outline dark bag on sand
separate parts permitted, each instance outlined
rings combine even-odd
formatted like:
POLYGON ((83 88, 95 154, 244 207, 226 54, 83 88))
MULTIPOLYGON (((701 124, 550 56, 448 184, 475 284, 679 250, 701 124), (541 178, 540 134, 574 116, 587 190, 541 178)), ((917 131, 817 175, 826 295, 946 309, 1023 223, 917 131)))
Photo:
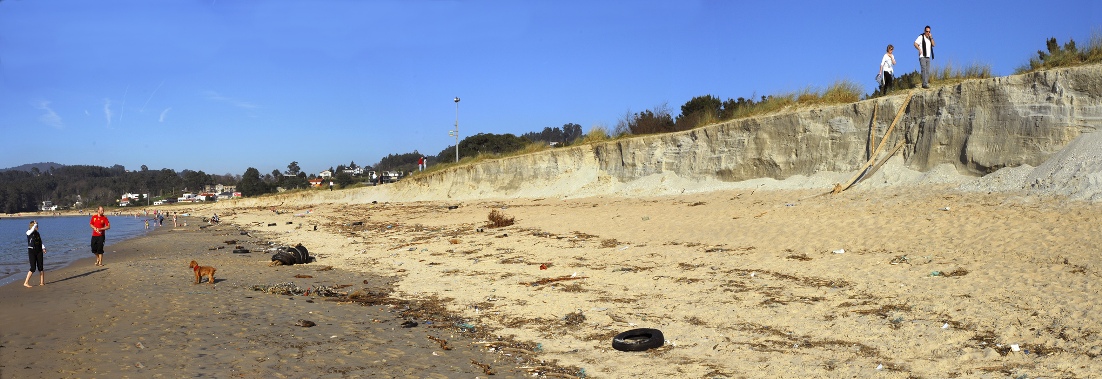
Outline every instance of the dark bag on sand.
POLYGON ((272 261, 279 261, 282 265, 305 264, 309 263, 312 260, 306 248, 299 243, 296 247, 292 248, 283 246, 278 248, 277 252, 271 258, 272 261))

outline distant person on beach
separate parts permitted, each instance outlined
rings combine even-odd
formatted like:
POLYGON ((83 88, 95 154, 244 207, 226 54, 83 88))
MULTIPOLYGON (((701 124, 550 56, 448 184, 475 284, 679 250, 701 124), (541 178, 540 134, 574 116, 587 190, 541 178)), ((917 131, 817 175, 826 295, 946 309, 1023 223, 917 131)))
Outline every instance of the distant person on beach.
POLYGON ((24 283, 24 287, 32 287, 29 283, 33 273, 37 270, 39 272, 40 286, 44 286, 44 254, 46 250, 38 230, 38 225, 36 221, 31 221, 27 233, 26 231, 28 246, 28 255, 30 267, 24 283))
POLYGON ((914 46, 919 53, 919 57, 921 72, 922 84, 922 88, 929 88, 930 68, 930 60, 934 58, 933 48, 935 43, 931 33, 931 29, 929 25, 925 26, 923 34, 920 34, 915 41, 914 46))
POLYGON ((179 226, 177 220, 177 215, 174 213, 173 212, 172 219, 174 228, 175 228, 179 226))
POLYGON ((894 46, 890 44, 887 47, 886 52, 883 56, 880 66, 880 72, 883 77, 883 82, 881 86, 881 93, 885 95, 891 87, 893 82, 893 78, 894 66, 896 63, 893 52, 894 52, 894 46))
POLYGON ((422 157, 419 158, 418 165, 419 171, 423 171, 426 167, 426 158, 422 156, 422 157))
POLYGON ((90 224, 92 231, 91 246, 92 252, 96 257, 96 266, 103 266, 102 260, 103 250, 105 242, 105 232, 111 228, 109 220, 103 213, 104 211, 102 206, 98 206, 96 214, 91 217, 90 224))

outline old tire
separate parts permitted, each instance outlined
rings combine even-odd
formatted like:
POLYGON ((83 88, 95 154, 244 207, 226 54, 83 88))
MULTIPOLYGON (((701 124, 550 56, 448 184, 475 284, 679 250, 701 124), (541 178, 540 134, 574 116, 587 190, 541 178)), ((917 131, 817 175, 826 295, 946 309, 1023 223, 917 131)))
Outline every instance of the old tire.
POLYGON ((664 337, 661 331, 656 329, 644 328, 639 328, 620 333, 613 338, 612 343, 613 348, 620 351, 643 351, 654 348, 661 347, 664 343, 664 337))

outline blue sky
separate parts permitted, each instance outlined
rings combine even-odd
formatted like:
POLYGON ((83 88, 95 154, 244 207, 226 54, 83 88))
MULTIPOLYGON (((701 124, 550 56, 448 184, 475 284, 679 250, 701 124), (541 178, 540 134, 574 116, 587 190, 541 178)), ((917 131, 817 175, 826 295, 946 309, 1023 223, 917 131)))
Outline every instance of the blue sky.
POLYGON ((211 174, 241 174, 250 166, 267 173, 296 161, 310 174, 342 163, 373 164, 387 154, 417 151, 434 155, 455 142, 448 134, 457 118, 453 98, 458 96, 460 137, 481 133, 524 133, 576 122, 586 131, 598 125, 612 129, 626 112, 644 110, 666 103, 675 115, 691 97, 710 94, 723 99, 785 93, 846 79, 861 83, 871 93, 880 58, 889 43, 896 45, 897 72, 911 72, 918 66, 912 42, 928 23, 937 42, 935 65, 988 64, 996 75, 1007 75, 1028 61, 1049 37, 1085 45, 1093 34, 1102 35, 1102 1, 901 2, 697 1, 463 1, 25 0, 0 0, 0 129, 6 142, 0 168, 47 161, 69 164, 202 170, 211 174))

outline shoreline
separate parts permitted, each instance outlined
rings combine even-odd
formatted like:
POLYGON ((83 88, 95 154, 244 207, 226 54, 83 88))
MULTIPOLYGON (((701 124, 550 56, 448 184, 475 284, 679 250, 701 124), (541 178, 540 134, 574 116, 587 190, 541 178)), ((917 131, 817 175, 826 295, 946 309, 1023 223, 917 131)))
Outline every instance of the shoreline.
POLYGON ((4 327, 0 337, 0 378, 25 377, 92 377, 205 375, 243 377, 350 377, 379 375, 445 378, 456 372, 465 377, 486 377, 484 369, 494 371, 496 377, 527 377, 514 358, 483 349, 458 328, 430 318, 413 320, 420 325, 407 329, 400 325, 415 313, 427 317, 445 317, 428 304, 389 298, 391 279, 330 268, 322 263, 267 268, 270 255, 263 252, 232 254, 223 240, 234 239, 246 246, 262 249, 261 240, 242 235, 235 226, 164 228, 143 236, 109 245, 104 267, 94 267, 92 258, 81 258, 64 268, 47 272, 46 286, 23 287, 20 282, 0 286, 5 318, 18 321, 19 328, 4 327), (252 289, 291 281, 302 288, 339 287, 341 291, 373 294, 358 302, 338 297, 269 294, 252 289), (217 267, 215 285, 195 285, 186 261, 193 259, 217 267), (301 318, 317 324, 308 328, 296 325, 301 318))
MULTIPOLYGON (((51 270, 56 270, 66 267, 75 261, 89 257, 93 257, 88 246, 86 231, 81 227, 79 234, 71 235, 58 239, 52 230, 47 237, 47 246, 51 248, 50 252, 46 254, 46 265, 58 265, 57 267, 47 267, 51 270)), ((132 229, 130 224, 132 220, 130 216, 110 216, 116 221, 115 226, 123 229, 116 228, 114 232, 109 233, 108 243, 115 243, 121 237, 127 239, 143 236, 160 227, 156 227, 141 229, 132 229)), ((0 278, 0 285, 4 285, 21 278, 25 278, 27 263, 25 255, 14 257, 16 261, 5 261, 4 264, 20 268, 17 272, 9 273, 5 270, 0 278)), ((57 215, 41 217, 22 217, 26 219, 39 219, 43 220, 80 217, 86 219, 80 215, 57 215)))

